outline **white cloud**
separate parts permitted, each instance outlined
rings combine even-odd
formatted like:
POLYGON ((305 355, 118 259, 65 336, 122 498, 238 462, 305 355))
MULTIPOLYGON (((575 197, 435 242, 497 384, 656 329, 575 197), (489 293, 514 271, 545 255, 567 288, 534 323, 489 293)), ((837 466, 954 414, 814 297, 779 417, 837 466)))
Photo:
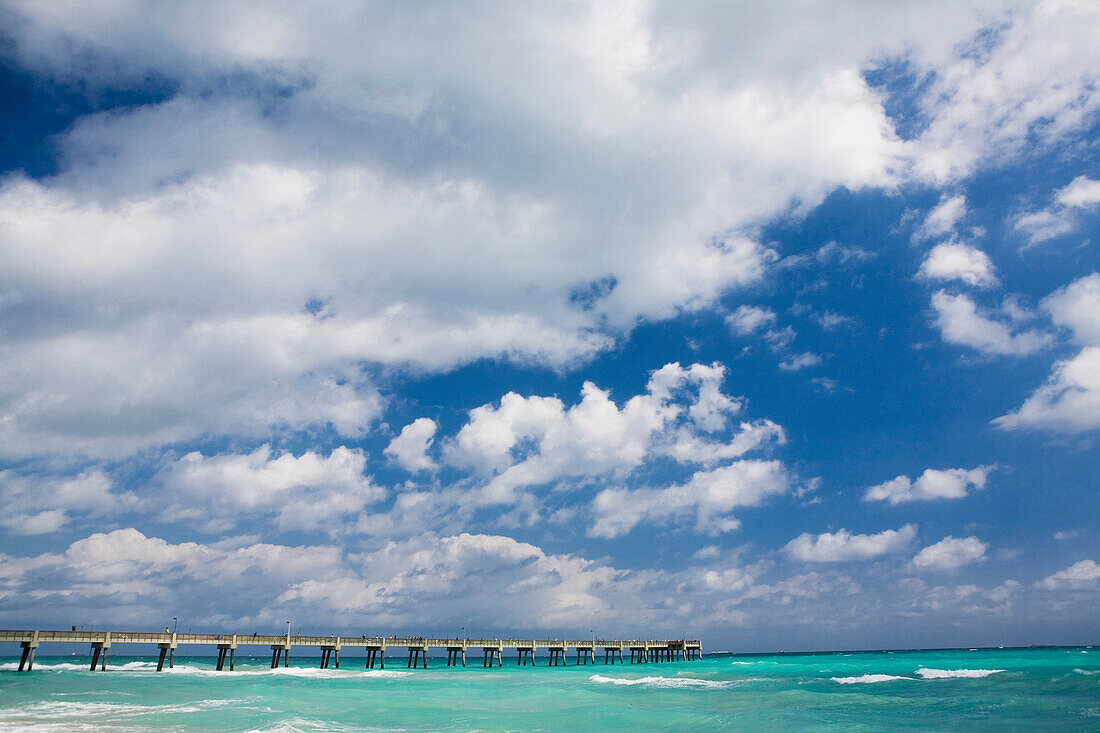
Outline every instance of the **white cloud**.
POLYGON ((1046 382, 1027 398, 1018 409, 994 420, 994 424, 1003 429, 1038 429, 1071 434, 1093 430, 1100 427, 1100 347, 1092 346, 1084 349, 1072 358, 1056 362, 1046 382))
POLYGON ((1054 322, 1071 330, 1075 341, 1086 346, 1076 356, 1056 362, 1045 384, 1032 393, 1018 409, 994 420, 994 424, 1004 429, 1039 429, 1070 434, 1084 432, 1100 427, 1100 274, 1094 273, 1077 280, 1051 294, 1041 304, 1054 322))
POLYGON ((1054 193, 1052 205, 1045 209, 1030 212, 1020 215, 1014 223, 1015 228, 1027 235, 1032 245, 1058 237, 1076 230, 1080 223, 1081 210, 1088 210, 1100 204, 1100 181, 1090 179, 1085 176, 1079 176, 1069 184, 1054 193))
POLYGON ((1100 63, 1100 54, 1094 41, 1100 10, 1092 3, 1047 1, 1008 10, 1001 26, 990 28, 985 36, 959 46, 960 54, 936 70, 934 81, 918 103, 930 122, 916 141, 915 174, 934 182, 944 183, 961 179, 983 165, 996 165, 1086 127, 1100 105, 1100 92, 1095 83, 1095 69, 1100 63))
POLYGON ((469 420, 444 447, 444 458, 452 466, 469 469, 489 478, 479 496, 485 503, 513 503, 519 487, 558 483, 566 479, 623 478, 650 459, 668 455, 681 462, 706 464, 731 459, 767 444, 783 442, 783 429, 769 421, 742 424, 740 431, 723 440, 706 436, 726 429, 731 417, 741 410, 741 401, 723 394, 720 387, 726 371, 722 365, 695 364, 685 368, 674 362, 652 373, 644 394, 634 396, 618 407, 607 392, 588 382, 583 385, 581 403, 568 408, 556 397, 505 395, 497 406, 487 405, 471 410, 469 420))
POLYGON ((943 281, 959 280, 969 285, 977 287, 989 287, 997 285, 998 281, 992 261, 983 251, 969 245, 952 242, 938 244, 931 250, 922 263, 919 274, 923 279, 943 281))
POLYGON ((790 557, 803 562, 844 562, 870 559, 907 550, 916 536, 916 525, 908 524, 897 530, 887 530, 877 534, 853 534, 843 528, 835 532, 816 535, 804 533, 787 544, 784 549, 790 557))
POLYGON ((957 195, 949 198, 945 196, 929 213, 915 235, 919 238, 925 239, 938 237, 952 233, 960 220, 966 216, 967 208, 965 196, 957 195))
POLYGON ((1064 206, 1072 208, 1082 208, 1100 204, 1100 180, 1092 180, 1085 176, 1079 176, 1068 185, 1056 192, 1055 197, 1058 203, 1064 206))
POLYGON ((1045 590, 1089 590, 1100 588, 1100 565, 1092 560, 1082 560, 1063 570, 1057 572, 1036 583, 1036 587, 1045 590))
POLYGON ((210 531, 224 530, 240 523, 243 518, 271 514, 278 529, 340 530, 344 522, 356 518, 365 507, 384 497, 385 491, 363 475, 367 457, 361 450, 338 447, 326 457, 308 450, 299 456, 288 453, 274 455, 269 445, 264 445, 248 454, 229 454, 206 456, 198 452, 189 453, 160 471, 156 477, 162 488, 152 499, 163 521, 181 521, 198 525, 210 531))
POLYGON ((1071 329, 1077 342, 1086 345, 1100 345, 1100 273, 1091 273, 1056 291, 1042 301, 1042 306, 1051 316, 1054 323, 1071 329))
POLYGON ((775 323, 777 319, 776 313, 770 308, 759 306, 742 305, 726 317, 725 322, 736 335, 748 335, 775 323))
POLYGON ((62 476, 21 473, 11 470, 0 471, 0 502, 5 507, 0 523, 9 533, 17 535, 31 535, 51 533, 62 529, 74 519, 74 513, 83 517, 100 517, 134 504, 136 498, 130 493, 115 494, 112 480, 100 469, 89 469, 73 476, 62 476))
MULTIPOLYGON (((713 306, 728 291, 762 281, 777 254, 743 234, 781 214, 807 212, 838 186, 853 190, 965 176, 982 160, 1000 160, 1032 136, 1045 139, 1078 129, 1096 104, 1090 9, 1068 6, 1013 13, 954 5, 808 10, 721 8, 675 9, 660 3, 439 11, 430 18, 402 5, 351 12, 315 7, 196 7, 183 3, 151 13, 133 4, 80 6, 61 14, 37 3, 11 3, 11 58, 62 83, 97 90, 159 77, 175 92, 166 100, 84 117, 55 139, 63 170, 34 183, 12 176, 0 186, 0 288, 21 298, 0 352, 0 445, 8 456, 76 454, 112 457, 214 434, 263 438, 271 429, 332 427, 344 437, 361 437, 381 403, 364 363, 446 370, 487 356, 566 367, 608 348, 636 324, 713 306), (900 140, 862 72, 870 63, 903 57, 936 82, 920 106, 932 124, 917 140, 900 140), (962 52, 977 33, 1001 22, 997 42, 984 54, 962 52)), ((936 227, 958 220, 947 199, 936 227)))
POLYGON ((975 537, 957 538, 949 536, 936 543, 923 548, 913 559, 914 566, 922 570, 951 570, 971 564, 983 561, 989 545, 975 537))
POLYGON ((791 354, 779 363, 779 369, 786 371, 797 371, 805 368, 819 365, 822 361, 822 357, 816 353, 810 352, 801 352, 803 353, 791 354))
POLYGON ((1049 334, 1034 330, 1016 332, 1007 324, 981 311, 970 297, 960 294, 951 294, 942 290, 932 295, 932 305, 936 313, 935 322, 946 342, 969 347, 988 355, 1003 355, 1026 356, 1047 347, 1053 340, 1049 334))
POLYGON ((470 635, 499 633, 504 629, 573 630, 596 628, 598 634, 641 634, 654 628, 722 628, 743 615, 729 607, 749 589, 760 569, 739 567, 729 559, 691 566, 675 574, 649 569, 627 570, 572 554, 551 554, 534 545, 501 535, 424 533, 365 552, 349 553, 332 546, 289 546, 236 538, 209 544, 190 542, 173 543, 129 528, 86 537, 71 544, 65 551, 21 558, 0 555, 0 598, 7 613, 30 613, 43 624, 63 624, 67 618, 85 618, 99 626, 105 618, 120 624, 147 624, 149 608, 180 609, 180 588, 186 588, 187 619, 180 624, 264 632, 284 628, 284 618, 306 625, 302 633, 358 628, 381 634, 401 629, 467 627, 471 619, 493 618, 484 628, 469 628, 470 635), (669 604, 662 590, 674 589, 679 603, 669 604))
POLYGON ((759 505, 770 496, 786 493, 791 480, 779 461, 742 460, 720 468, 695 473, 688 482, 662 489, 605 489, 595 497, 592 507, 596 520, 590 531, 592 536, 613 538, 627 533, 642 522, 665 525, 687 517, 694 517, 696 531, 711 534, 733 531, 741 524, 731 513, 734 508, 759 505))
POLYGON ((403 468, 411 473, 415 473, 425 470, 434 470, 436 466, 435 462, 427 455, 427 451, 432 445, 437 428, 436 422, 428 418, 419 418, 403 428, 398 436, 391 441, 385 450, 385 454, 390 457, 403 468))
POLYGON ((989 474, 996 466, 980 466, 973 469, 927 469, 915 481, 903 475, 886 482, 868 488, 864 496, 864 501, 884 500, 893 505, 906 502, 964 498, 970 488, 984 489, 989 474))

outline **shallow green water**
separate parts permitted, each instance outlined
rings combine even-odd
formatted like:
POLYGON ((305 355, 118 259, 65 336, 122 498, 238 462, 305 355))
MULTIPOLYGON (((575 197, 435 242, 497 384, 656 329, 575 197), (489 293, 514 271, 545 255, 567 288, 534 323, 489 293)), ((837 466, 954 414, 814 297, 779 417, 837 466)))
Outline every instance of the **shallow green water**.
POLYGON ((700 661, 641 665, 585 666, 521 668, 506 656, 504 668, 484 670, 479 660, 465 669, 444 667, 444 659, 431 659, 427 670, 408 671, 395 654, 384 672, 363 670, 363 659, 344 654, 341 670, 319 670, 318 659, 302 657, 290 669, 270 670, 266 658, 238 660, 236 672, 215 672, 213 658, 178 658, 174 671, 157 674, 151 658, 111 656, 107 673, 89 673, 87 657, 39 658, 32 673, 17 673, 16 658, 0 659, 0 728, 48 730, 229 730, 233 731, 406 730, 803 730, 1100 730, 1100 648, 891 652, 756 656, 709 656, 700 661))

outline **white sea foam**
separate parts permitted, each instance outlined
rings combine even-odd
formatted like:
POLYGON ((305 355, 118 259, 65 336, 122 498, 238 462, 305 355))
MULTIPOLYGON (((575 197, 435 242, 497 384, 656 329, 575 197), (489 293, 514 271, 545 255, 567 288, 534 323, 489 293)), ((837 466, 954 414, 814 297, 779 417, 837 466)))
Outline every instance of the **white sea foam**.
POLYGON ((330 721, 325 721, 295 717, 290 719, 277 722, 266 727, 249 729, 248 733, 305 733, 354 731, 358 732, 380 730, 393 730, 389 729, 365 727, 361 725, 350 726, 337 724, 330 721))
POLYGON ((643 686, 674 689, 700 688, 719 689, 732 687, 748 680, 730 681, 720 681, 691 678, 671 677, 663 677, 659 676, 638 678, 614 678, 596 674, 589 677, 591 681, 602 684, 609 684, 621 686, 643 686))
POLYGON ((58 721, 73 718, 101 717, 110 719, 154 714, 198 712, 202 710, 244 703, 246 700, 226 699, 212 699, 166 705, 142 705, 100 702, 46 701, 32 703, 21 707, 0 709, 0 723, 17 722, 58 721))
POLYGON ((937 669, 921 668, 915 671, 920 676, 925 679, 945 679, 968 678, 983 678, 1006 670, 1001 669, 995 669, 991 670, 983 669, 967 669, 945 670, 937 669))
POLYGON ((1100 670, 1087 670, 1076 668, 1072 672, 1084 675, 1095 675, 1100 673, 1100 670))
POLYGON ((389 678, 393 679, 411 676, 414 672, 391 670, 345 670, 296 667, 287 667, 218 671, 214 669, 202 668, 186 665, 178 665, 173 669, 165 668, 164 672, 175 674, 190 674, 223 678, 228 677, 279 676, 320 679, 389 678))
POLYGON ((884 674, 865 674, 860 676, 842 677, 834 677, 830 680, 842 684, 867 684, 892 681, 897 680, 913 680, 914 678, 884 674))

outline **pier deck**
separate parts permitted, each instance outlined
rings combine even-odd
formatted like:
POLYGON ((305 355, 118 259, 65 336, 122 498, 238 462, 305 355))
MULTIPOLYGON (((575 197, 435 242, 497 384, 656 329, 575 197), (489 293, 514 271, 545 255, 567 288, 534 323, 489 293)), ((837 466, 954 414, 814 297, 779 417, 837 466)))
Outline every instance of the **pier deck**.
POLYGON ((92 650, 91 670, 105 670, 108 651, 116 644, 137 644, 156 645, 160 651, 157 671, 174 665, 175 650, 181 646, 215 646, 218 650, 217 670, 234 669, 236 650, 241 647, 268 647, 272 653, 271 667, 288 666, 291 650, 315 648, 320 651, 320 668, 338 667, 341 648, 360 648, 366 650, 366 668, 384 667, 386 649, 404 649, 408 651, 408 667, 427 666, 428 650, 433 649, 447 651, 447 666, 466 666, 466 652, 470 649, 483 651, 483 666, 502 666, 504 649, 515 649, 517 664, 534 663, 534 652, 539 649, 548 650, 548 666, 567 665, 567 652, 576 652, 576 665, 596 663, 596 651, 603 651, 603 664, 623 663, 623 650, 630 651, 630 664, 701 659, 702 649, 700 640, 509 639, 342 636, 326 636, 137 632, 22 630, 0 630, 0 642, 19 643, 22 649, 19 671, 32 670, 37 647, 47 643, 66 643, 89 644, 92 650))

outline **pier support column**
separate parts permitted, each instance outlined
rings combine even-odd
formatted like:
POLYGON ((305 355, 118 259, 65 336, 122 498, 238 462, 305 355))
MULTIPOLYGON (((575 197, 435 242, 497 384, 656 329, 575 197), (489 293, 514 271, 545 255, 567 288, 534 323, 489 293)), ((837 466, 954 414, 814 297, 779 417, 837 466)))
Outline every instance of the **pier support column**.
MULTIPOLYGON (((36 640, 29 642, 21 642, 22 649, 21 658, 19 665, 19 671, 32 671, 34 660, 38 644, 36 640)), ((37 631, 35 635, 37 638, 37 631)))
POLYGON ((168 646, 164 644, 158 645, 159 649, 158 662, 157 667, 157 671, 159 672, 163 671, 165 661, 168 650, 168 646))

